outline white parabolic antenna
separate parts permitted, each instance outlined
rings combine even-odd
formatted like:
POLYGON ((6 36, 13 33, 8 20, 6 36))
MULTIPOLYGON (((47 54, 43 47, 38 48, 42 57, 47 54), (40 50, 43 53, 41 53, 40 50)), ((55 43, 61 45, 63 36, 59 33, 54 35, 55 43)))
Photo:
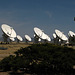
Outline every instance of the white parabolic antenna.
POLYGON ((16 37, 16 33, 13 28, 6 24, 2 24, 1 28, 4 33, 9 37, 11 37, 15 38, 16 37))
POLYGON ((51 41, 50 37, 46 34, 44 32, 43 35, 39 38, 49 41, 51 41))
POLYGON ((44 40, 51 41, 50 37, 46 34, 40 29, 36 27, 34 29, 35 34, 40 38, 44 40))
POLYGON ((15 39, 11 37, 8 38, 12 41, 15 41, 15 39))
POLYGON ((69 39, 65 36, 67 35, 65 35, 60 31, 56 29, 55 32, 57 36, 61 39, 65 41, 67 41, 69 39))
POLYGON ((36 27, 34 29, 35 34, 39 37, 41 37, 43 33, 42 30, 36 27))
POLYGON ((29 41, 31 41, 31 38, 27 35, 25 35, 25 39, 29 41))
POLYGON ((69 31, 68 35, 72 37, 75 36, 75 33, 71 31, 69 31))
POLYGON ((17 35, 17 39, 20 41, 23 41, 22 37, 19 35, 17 35))
POLYGON ((56 34, 54 33, 53 32, 53 37, 56 38, 56 34))

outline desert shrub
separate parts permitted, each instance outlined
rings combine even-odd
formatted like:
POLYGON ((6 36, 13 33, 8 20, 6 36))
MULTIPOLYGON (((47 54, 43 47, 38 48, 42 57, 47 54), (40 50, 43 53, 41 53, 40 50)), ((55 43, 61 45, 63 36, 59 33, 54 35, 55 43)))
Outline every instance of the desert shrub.
POLYGON ((10 61, 13 61, 14 57, 15 56, 10 55, 9 57, 5 57, 0 63, 0 69, 3 69, 1 70, 6 71, 11 70, 12 62, 10 61))
POLYGON ((64 73, 70 75, 68 74, 74 73, 74 71, 73 67, 75 64, 75 51, 74 49, 62 46, 54 45, 55 44, 51 44, 45 43, 47 44, 34 44, 25 48, 23 48, 19 49, 16 53, 15 51, 16 56, 10 56, 6 58, 5 58, 0 62, 1 68, 2 69, 9 70, 13 70, 15 71, 23 69, 23 71, 31 73, 42 74, 46 74, 44 75, 49 74, 56 74, 60 73, 58 74, 64 73), (9 69, 5 68, 8 67, 9 67, 9 69))

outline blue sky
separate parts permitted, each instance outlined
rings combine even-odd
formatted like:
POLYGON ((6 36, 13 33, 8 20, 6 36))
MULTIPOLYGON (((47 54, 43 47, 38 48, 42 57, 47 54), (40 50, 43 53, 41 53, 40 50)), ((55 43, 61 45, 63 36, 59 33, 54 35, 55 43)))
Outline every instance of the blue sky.
MULTIPOLYGON (((51 37, 52 37, 53 32, 54 34, 55 29, 59 29, 60 31, 64 32, 65 35, 68 35, 68 31, 71 30, 74 32, 75 32, 75 21, 73 20, 75 16, 75 0, 0 0, 0 27, 3 24, 7 24, 13 27, 17 34, 23 37, 24 37, 25 34, 27 34, 31 37, 33 37, 34 32, 33 29, 35 27, 37 27, 43 30, 45 30, 43 31, 51 37)), ((0 29, 0 36, 2 36, 2 32, 0 29)))

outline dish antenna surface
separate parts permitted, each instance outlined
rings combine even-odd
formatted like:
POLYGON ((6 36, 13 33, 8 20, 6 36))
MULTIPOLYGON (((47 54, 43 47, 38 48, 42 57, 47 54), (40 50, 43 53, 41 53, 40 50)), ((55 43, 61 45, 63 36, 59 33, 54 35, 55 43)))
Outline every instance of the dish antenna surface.
POLYGON ((30 36, 26 35, 25 34, 25 38, 27 41, 31 41, 31 40, 30 36))
POLYGON ((23 41, 22 37, 19 35, 17 35, 17 40, 19 41, 23 41))
POLYGON ((66 41, 69 39, 60 31, 56 29, 55 32, 56 34, 61 40, 66 41))
POLYGON ((55 33, 53 33, 53 38, 56 38, 57 37, 55 33))
POLYGON ((40 29, 36 27, 34 29, 34 33, 39 37, 41 37, 43 33, 44 32, 40 29))
POLYGON ((51 41, 50 37, 46 34, 43 32, 44 31, 40 29, 36 27, 35 26, 34 31, 36 37, 37 35, 38 39, 40 38, 44 40, 51 41))
POLYGON ((49 36, 47 34, 43 33, 42 37, 39 38, 49 41, 51 41, 51 40, 49 36))
POLYGON ((16 33, 14 29, 8 25, 7 24, 3 24, 2 23, 1 28, 3 32, 3 37, 5 42, 7 42, 7 41, 8 36, 11 40, 11 38, 15 38, 16 37, 16 33))
POLYGON ((1 28, 4 33, 9 37, 11 37, 15 38, 16 37, 16 33, 14 29, 8 25, 6 24, 2 24, 1 28))
POLYGON ((75 36, 75 33, 71 31, 69 31, 68 35, 72 37, 75 36))
POLYGON ((10 37, 8 38, 12 41, 15 41, 15 38, 10 37))

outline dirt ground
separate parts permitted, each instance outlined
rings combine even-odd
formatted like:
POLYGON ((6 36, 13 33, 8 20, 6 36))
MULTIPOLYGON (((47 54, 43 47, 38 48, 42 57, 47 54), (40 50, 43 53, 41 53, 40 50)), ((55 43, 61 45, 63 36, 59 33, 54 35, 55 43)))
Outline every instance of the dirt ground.
POLYGON ((34 74, 28 74, 21 72, 16 73, 9 71, 5 72, 0 72, 0 75, 36 75, 34 74))
POLYGON ((0 44, 0 60, 1 60, 5 57, 9 56, 10 55, 14 55, 14 52, 18 50, 22 47, 24 47, 22 48, 26 47, 30 45, 23 42, 19 43, 12 42, 14 43, 6 44, 0 44))

